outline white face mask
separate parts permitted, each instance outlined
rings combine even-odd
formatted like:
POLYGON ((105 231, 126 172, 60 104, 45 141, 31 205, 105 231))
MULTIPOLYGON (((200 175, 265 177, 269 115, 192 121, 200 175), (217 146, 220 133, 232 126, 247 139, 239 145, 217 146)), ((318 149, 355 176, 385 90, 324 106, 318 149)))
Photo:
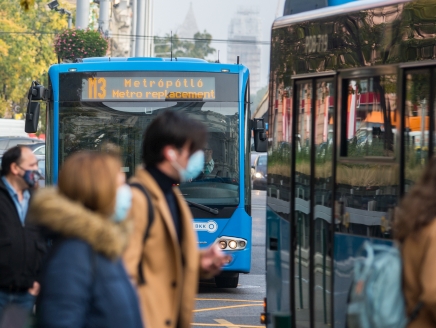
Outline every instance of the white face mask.
POLYGON ((126 218, 129 211, 131 207, 132 199, 132 193, 130 187, 126 184, 124 184, 119 187, 118 187, 116 195, 116 200, 114 212, 112 219, 116 222, 120 222, 124 220, 126 218))
POLYGON ((204 167, 204 154, 203 150, 198 150, 190 156, 187 164, 186 168, 181 167, 179 163, 177 163, 174 159, 171 163, 174 168, 178 171, 181 182, 188 181, 193 179, 197 177, 202 171, 204 167))

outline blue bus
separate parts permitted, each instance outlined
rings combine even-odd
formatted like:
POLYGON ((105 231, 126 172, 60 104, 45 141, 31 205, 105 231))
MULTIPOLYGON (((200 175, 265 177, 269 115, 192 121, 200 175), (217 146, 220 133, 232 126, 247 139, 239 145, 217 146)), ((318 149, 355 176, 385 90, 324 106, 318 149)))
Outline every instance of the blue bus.
POLYGON ((177 58, 170 59, 158 58, 88 58, 72 63, 62 63, 51 66, 48 73, 50 83, 45 88, 34 83, 28 109, 26 125, 27 130, 34 130, 39 110, 39 100, 47 98, 46 167, 46 184, 56 184, 59 170, 65 160, 71 153, 82 150, 96 150, 105 143, 117 144, 122 150, 123 169, 128 178, 133 175, 136 167, 141 164, 141 143, 143 132, 151 121, 162 111, 171 110, 182 112, 186 115, 202 122, 207 126, 209 134, 205 170, 198 178, 180 185, 180 190, 188 202, 194 217, 194 228, 198 233, 199 248, 203 248, 217 242, 224 251, 231 253, 233 259, 215 279, 217 287, 235 288, 238 284, 239 273, 249 273, 251 264, 251 233, 250 146, 249 70, 244 65, 212 63, 197 59, 177 58))
POLYGON ((262 317, 269 327, 346 327, 347 299, 353 275, 353 265, 365 240, 392 245, 392 223, 395 209, 401 198, 419 178, 428 160, 435 155, 436 81, 436 16, 428 14, 436 5, 434 0, 396 0, 368 1, 364 0, 279 18, 272 25, 268 125, 267 213, 266 252, 267 287, 266 310, 262 317))

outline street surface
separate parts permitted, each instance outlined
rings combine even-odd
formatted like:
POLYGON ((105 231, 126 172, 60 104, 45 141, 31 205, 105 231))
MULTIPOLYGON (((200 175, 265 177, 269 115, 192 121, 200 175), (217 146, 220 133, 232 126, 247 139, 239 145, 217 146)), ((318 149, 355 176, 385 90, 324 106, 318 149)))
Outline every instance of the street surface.
POLYGON ((258 328, 265 327, 260 324, 260 314, 263 310, 263 299, 266 295, 265 276, 265 233, 266 229, 265 218, 266 195, 265 191, 254 190, 252 193, 252 204, 253 230, 251 274, 240 275, 238 288, 234 289, 220 289, 215 287, 214 283, 200 283, 199 294, 198 293, 193 327, 207 327, 258 328))

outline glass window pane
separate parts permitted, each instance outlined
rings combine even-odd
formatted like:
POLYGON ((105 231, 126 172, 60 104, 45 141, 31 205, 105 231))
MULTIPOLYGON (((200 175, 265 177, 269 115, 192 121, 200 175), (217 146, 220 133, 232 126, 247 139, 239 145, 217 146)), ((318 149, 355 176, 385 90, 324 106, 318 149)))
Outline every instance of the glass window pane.
POLYGON ((239 119, 237 102, 228 103, 212 102, 197 103, 193 102, 140 103, 128 102, 89 102, 85 103, 69 102, 62 102, 60 106, 59 122, 60 128, 59 156, 60 166, 68 155, 79 150, 98 150, 100 145, 108 142, 118 145, 122 151, 123 170, 129 177, 134 173, 134 169, 142 163, 141 156, 141 148, 143 132, 154 118, 164 109, 179 111, 206 124, 208 128, 209 138, 208 150, 205 154, 206 165, 202 174, 194 180, 180 184, 180 189, 187 200, 207 205, 239 205, 239 119))
MULTIPOLYGON (((386 75, 348 81, 348 92, 346 101, 348 102, 345 131, 341 131, 341 142, 345 141, 344 135, 350 138, 346 141, 347 149, 346 153, 349 157, 362 158, 362 161, 348 162, 339 160, 336 168, 335 205, 335 215, 336 231, 369 237, 392 238, 392 223, 393 209, 398 204, 399 186, 399 166, 397 162, 387 162, 383 164, 371 160, 371 157, 393 157, 395 153, 396 132, 399 127, 400 120, 396 112, 396 77, 386 75)), ((342 143, 341 152, 344 148, 342 143)))
POLYGON ((45 146, 42 146, 38 148, 34 151, 35 156, 36 155, 45 155, 45 146))
POLYGON ((297 245, 295 253, 295 292, 296 316, 297 327, 304 326, 308 326, 310 322, 310 313, 309 309, 310 299, 309 284, 313 283, 309 279, 310 255, 310 183, 311 178, 310 165, 311 143, 312 91, 312 83, 305 83, 303 84, 297 84, 297 106, 298 113, 296 125, 295 141, 296 145, 296 157, 295 188, 294 192, 295 202, 295 211, 294 216, 296 229, 297 245))
POLYGON ((273 141, 269 146, 269 151, 268 158, 258 158, 257 162, 262 161, 267 161, 268 172, 267 177, 267 200, 268 204, 275 213, 285 220, 290 220, 290 196, 291 168, 291 146, 292 124, 292 87, 286 87, 280 84, 279 88, 285 90, 285 92, 277 92, 275 98, 271 100, 271 105, 274 109, 270 111, 269 122, 268 138, 273 141))
MULTIPOLYGON (((269 128, 267 132, 268 140, 272 140, 268 148, 267 169, 267 226, 268 246, 266 250, 266 271, 268 310, 271 313, 279 311, 283 313, 291 313, 290 294, 290 266, 291 242, 290 237, 292 226, 290 222, 290 205, 291 160, 292 106, 293 88, 278 81, 274 84, 274 97, 270 98, 270 109, 268 115, 269 128)), ((262 157, 256 162, 263 162, 262 157)))
POLYGON ((429 96, 430 74, 428 70, 422 71, 408 72, 405 77, 406 88, 405 115, 404 145, 405 157, 405 184, 404 188, 405 192, 418 180, 428 159, 428 146, 429 116, 429 96))
POLYGON ((397 164, 386 165, 371 163, 362 163, 356 164, 342 163, 338 163, 337 167, 335 216, 336 220, 336 231, 370 237, 387 238, 392 238, 391 231, 392 211, 398 203, 399 185, 399 168, 397 164))
POLYGON ((396 126, 399 121, 396 115, 396 76, 392 75, 385 75, 368 78, 348 80, 348 92, 346 102, 346 108, 343 119, 346 123, 346 131, 342 133, 343 138, 342 142, 346 147, 346 156, 355 158, 370 157, 393 157, 395 146, 395 131, 396 126))
POLYGON ((314 311, 315 309, 314 321, 315 327, 331 327, 331 287, 332 261, 331 252, 332 248, 331 233, 332 183, 333 132, 334 98, 334 86, 332 82, 317 82, 316 87, 317 91, 315 119, 315 154, 314 191, 315 195, 314 214, 315 225, 314 226, 314 272, 314 311))

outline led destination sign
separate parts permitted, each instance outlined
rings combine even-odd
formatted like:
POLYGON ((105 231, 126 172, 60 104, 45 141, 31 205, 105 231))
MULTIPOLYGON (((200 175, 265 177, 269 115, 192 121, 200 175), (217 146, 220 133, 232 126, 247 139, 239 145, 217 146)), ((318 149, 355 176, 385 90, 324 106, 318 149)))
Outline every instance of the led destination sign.
POLYGON ((163 100, 215 100, 216 96, 215 83, 215 77, 143 77, 135 76, 123 77, 118 76, 114 77, 87 77, 82 79, 81 101, 122 100, 163 100))

